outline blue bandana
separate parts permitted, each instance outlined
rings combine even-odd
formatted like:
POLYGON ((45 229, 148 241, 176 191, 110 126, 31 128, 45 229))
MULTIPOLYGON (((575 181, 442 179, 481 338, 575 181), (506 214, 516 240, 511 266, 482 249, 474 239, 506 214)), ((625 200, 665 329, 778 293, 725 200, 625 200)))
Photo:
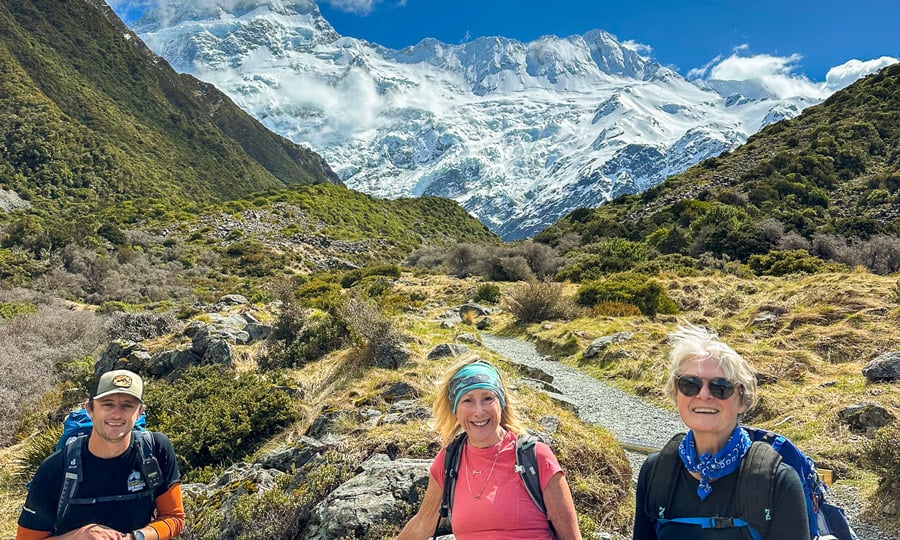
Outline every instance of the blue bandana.
POLYGON ((475 389, 486 389, 492 391, 499 399, 501 408, 507 406, 499 374, 494 367, 485 362, 480 361, 469 364, 458 370, 451 380, 447 396, 452 404, 452 412, 456 413, 458 402, 465 393, 475 389))
POLYGON ((723 449, 714 456, 706 452, 698 457, 693 432, 689 431, 679 445, 679 454, 681 459, 688 471, 700 474, 701 478, 697 493, 702 501, 706 498, 712 490, 711 481, 725 476, 737 470, 743 457, 749 449, 752 442, 746 431, 737 426, 734 430, 723 449))

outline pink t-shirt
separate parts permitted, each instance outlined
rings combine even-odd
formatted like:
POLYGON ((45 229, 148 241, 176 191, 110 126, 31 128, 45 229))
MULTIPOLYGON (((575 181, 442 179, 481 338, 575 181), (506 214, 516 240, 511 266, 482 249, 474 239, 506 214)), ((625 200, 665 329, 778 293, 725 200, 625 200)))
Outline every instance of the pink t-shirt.
MULTIPOLYGON (((516 435, 508 432, 503 441, 489 448, 477 448, 466 444, 462 451, 453 501, 451 520, 454 536, 459 540, 491 539, 504 540, 518 540, 527 539, 548 540, 552 539, 546 515, 539 510, 530 497, 519 474, 515 470, 515 451, 516 435), (496 455, 496 463, 491 470, 496 455)), ((552 476, 562 470, 551 449, 545 444, 538 442, 535 447, 541 485, 543 490, 552 476)), ((436 457, 430 468, 431 475, 442 489, 444 482, 444 465, 446 449, 442 449, 436 457)))

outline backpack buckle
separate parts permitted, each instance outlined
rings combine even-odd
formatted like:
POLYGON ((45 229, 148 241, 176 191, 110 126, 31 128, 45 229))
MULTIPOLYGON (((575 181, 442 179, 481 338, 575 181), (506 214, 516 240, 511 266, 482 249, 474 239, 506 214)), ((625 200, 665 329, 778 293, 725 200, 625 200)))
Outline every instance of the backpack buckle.
POLYGON ((734 521, 732 517, 711 517, 712 524, 712 528, 717 529, 726 528, 730 528, 734 527, 734 521))

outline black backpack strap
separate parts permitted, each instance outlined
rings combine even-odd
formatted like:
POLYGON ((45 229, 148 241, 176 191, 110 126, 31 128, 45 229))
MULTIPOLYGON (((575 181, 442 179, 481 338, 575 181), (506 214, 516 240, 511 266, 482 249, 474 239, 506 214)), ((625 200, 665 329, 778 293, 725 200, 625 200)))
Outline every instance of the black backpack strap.
MULTIPOLYGON (((524 485, 529 495, 537 507, 546 515, 547 513, 542 490, 540 485, 539 468, 537 463, 535 446, 539 439, 535 436, 528 433, 523 433, 517 437, 516 446, 516 464, 515 469, 522 479, 524 485)), ((555 529, 548 515, 548 523, 555 539, 556 536, 555 529)))
POLYGON ((82 433, 67 440, 62 451, 64 455, 63 468, 64 477, 63 484, 58 503, 56 521, 57 525, 61 522, 83 478, 82 457, 82 450, 84 442, 87 440, 87 435, 82 433))
POLYGON ((88 439, 88 435, 84 433, 71 437, 66 441, 64 449, 64 475, 63 486, 58 503, 56 524, 60 524, 69 507, 74 504, 90 504, 128 500, 139 498, 153 494, 155 488, 162 484, 163 478, 161 469, 153 451, 155 443, 152 433, 146 430, 134 429, 132 433, 131 445, 136 446, 138 453, 139 467, 146 484, 145 489, 132 494, 85 498, 79 498, 75 497, 79 485, 84 478, 82 454, 84 445, 88 439))
POLYGON ((438 518, 432 538, 437 538, 438 530, 442 519, 449 517, 452 508, 453 496, 457 479, 460 460, 464 443, 467 437, 466 433, 464 432, 456 436, 447 446, 445 451, 444 470, 444 483, 442 495, 441 505, 438 518))
POLYGON ((140 470, 149 490, 152 491, 162 484, 163 479, 163 475, 157 459, 153 451, 155 443, 152 432, 145 430, 134 429, 132 433, 132 444, 136 444, 138 449, 140 470))
POLYGON ((772 517, 776 479, 775 478, 776 471, 782 460, 780 455, 771 445, 764 441, 759 441, 753 443, 741 462, 736 491, 737 514, 749 523, 763 538, 767 536, 772 517))
POLYGON ((516 446, 516 465, 515 469, 520 475, 527 491, 529 495, 539 509, 545 514, 547 513, 540 484, 538 469, 535 450, 535 444, 538 440, 538 438, 528 433, 524 433, 517 437, 516 446))
POLYGON ((682 464, 678 454, 678 447, 685 436, 684 432, 673 436, 658 454, 649 472, 645 505, 644 510, 647 516, 656 523, 659 528, 659 519, 667 519, 679 471, 682 464))

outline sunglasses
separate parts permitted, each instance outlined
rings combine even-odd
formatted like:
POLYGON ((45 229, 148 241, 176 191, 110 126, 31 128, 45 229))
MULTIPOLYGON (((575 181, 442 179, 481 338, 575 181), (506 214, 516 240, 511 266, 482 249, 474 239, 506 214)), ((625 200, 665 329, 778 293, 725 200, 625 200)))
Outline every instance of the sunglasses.
POLYGON ((688 397, 699 395, 705 380, 708 386, 710 394, 717 399, 724 400, 732 396, 735 390, 735 384, 731 381, 725 378, 719 377, 707 380, 696 376, 686 375, 676 376, 676 386, 679 392, 688 397))

